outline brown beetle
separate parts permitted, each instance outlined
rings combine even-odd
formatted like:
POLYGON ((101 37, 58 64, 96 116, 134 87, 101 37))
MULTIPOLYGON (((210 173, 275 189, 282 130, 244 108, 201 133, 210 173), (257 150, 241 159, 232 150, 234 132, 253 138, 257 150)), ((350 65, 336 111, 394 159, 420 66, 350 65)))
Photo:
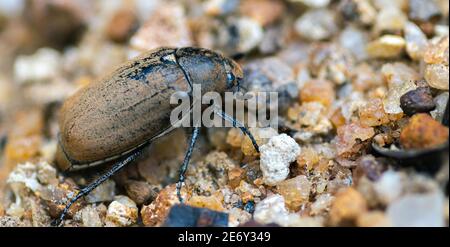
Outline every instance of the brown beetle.
MULTIPOLYGON (((170 114, 173 108, 170 102, 171 95, 178 92, 191 93, 193 84, 200 84, 205 91, 213 91, 221 93, 239 88, 239 84, 243 76, 240 66, 232 60, 210 50, 199 48, 185 47, 187 48, 161 48, 150 51, 124 64, 102 79, 92 83, 78 91, 65 102, 61 110, 59 122, 60 128, 59 143, 55 161, 62 170, 75 170, 102 164, 108 161, 126 157, 125 159, 115 164, 109 171, 80 191, 66 206, 58 221, 63 220, 70 206, 81 197, 87 194, 123 167, 138 157, 145 146, 174 129, 170 122, 170 114)), ((180 170, 180 175, 177 187, 178 198, 182 201, 180 190, 193 148, 199 132, 199 127, 194 127, 189 147, 180 170)), ((255 140, 244 126, 223 112, 218 114, 238 127, 251 139, 255 148, 259 150, 255 140)))

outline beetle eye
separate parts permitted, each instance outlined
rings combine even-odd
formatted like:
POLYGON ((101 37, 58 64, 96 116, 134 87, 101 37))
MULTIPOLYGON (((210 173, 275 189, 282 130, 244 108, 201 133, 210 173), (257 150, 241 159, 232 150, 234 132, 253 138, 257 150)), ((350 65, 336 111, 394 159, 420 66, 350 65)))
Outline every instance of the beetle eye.
POLYGON ((227 88, 229 88, 229 89, 233 87, 234 86, 235 76, 234 77, 233 73, 227 73, 227 88))

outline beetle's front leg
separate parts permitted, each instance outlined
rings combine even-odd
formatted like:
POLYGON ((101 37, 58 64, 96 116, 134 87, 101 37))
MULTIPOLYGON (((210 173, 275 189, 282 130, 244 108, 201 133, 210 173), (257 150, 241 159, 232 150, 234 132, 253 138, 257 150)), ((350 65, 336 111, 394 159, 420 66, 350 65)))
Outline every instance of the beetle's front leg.
POLYGON ((192 152, 199 134, 200 127, 194 127, 194 128, 189 145, 187 152, 186 152, 184 160, 182 165, 180 168, 179 178, 176 186, 176 190, 178 198, 181 203, 183 203, 183 199, 181 195, 181 188, 183 183, 185 179, 185 174, 187 170, 189 162, 191 158, 192 152))

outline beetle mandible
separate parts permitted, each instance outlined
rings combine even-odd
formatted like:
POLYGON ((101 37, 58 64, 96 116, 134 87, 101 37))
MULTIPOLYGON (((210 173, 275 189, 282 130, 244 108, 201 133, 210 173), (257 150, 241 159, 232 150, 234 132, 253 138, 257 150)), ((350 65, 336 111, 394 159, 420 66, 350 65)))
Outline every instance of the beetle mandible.
MULTIPOLYGON (((90 192, 140 155, 143 149, 156 139, 168 133, 174 129, 170 122, 170 114, 173 108, 170 102, 171 95, 178 92, 185 92, 191 96, 193 84, 200 84, 207 91, 223 92, 238 90, 243 76, 242 70, 236 62, 216 52, 207 49, 190 47, 178 48, 163 47, 145 53, 120 66, 107 76, 86 86, 67 99, 61 108, 59 121, 60 131, 58 138, 58 146, 55 160, 59 168, 63 170, 76 170, 103 164, 108 161, 123 159, 116 163, 104 174, 83 189, 70 199, 60 216, 55 222, 58 226, 62 221, 73 203, 90 192)), ((180 191, 191 155, 199 132, 200 127, 193 127, 193 131, 185 157, 180 169, 177 187, 177 193, 179 200, 183 202, 180 191)), ((244 125, 222 111, 215 112, 227 121, 232 122, 234 127, 239 127, 251 140, 256 150, 260 151, 254 138, 244 125)))

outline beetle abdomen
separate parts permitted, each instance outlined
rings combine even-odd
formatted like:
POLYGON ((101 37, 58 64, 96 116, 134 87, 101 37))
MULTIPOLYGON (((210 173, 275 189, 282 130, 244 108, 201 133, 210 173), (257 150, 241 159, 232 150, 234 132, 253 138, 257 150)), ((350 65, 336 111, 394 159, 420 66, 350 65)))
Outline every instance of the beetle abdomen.
MULTIPOLYGON (((60 145, 68 159, 80 164, 87 164, 120 155, 125 152, 142 144, 170 127, 170 114, 173 107, 169 104, 171 95, 176 92, 191 90, 181 67, 172 59, 175 49, 164 48, 148 53, 125 64, 104 79, 95 82, 81 89, 66 101, 61 111, 60 122, 60 145)), ((64 163, 61 158, 57 158, 57 163, 64 163)))

